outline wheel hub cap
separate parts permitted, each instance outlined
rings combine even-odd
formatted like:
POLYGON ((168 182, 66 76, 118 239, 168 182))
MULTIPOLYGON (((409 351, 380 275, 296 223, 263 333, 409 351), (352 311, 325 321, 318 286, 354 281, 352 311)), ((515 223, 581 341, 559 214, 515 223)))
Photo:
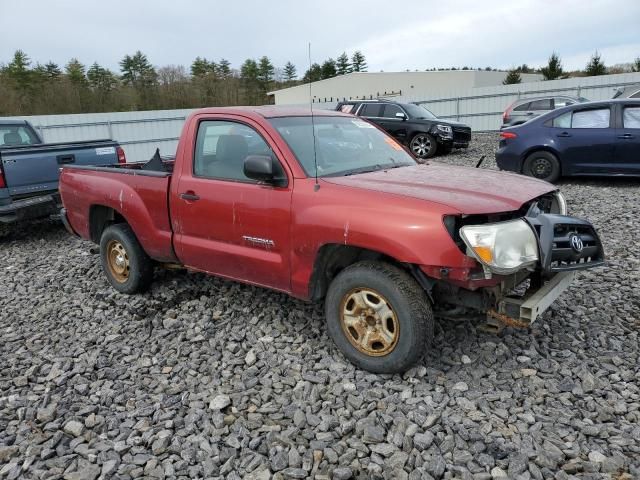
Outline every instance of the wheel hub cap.
POLYGON ((399 336, 399 324, 395 313, 390 303, 380 294, 374 290, 358 288, 349 292, 342 298, 340 313, 341 325, 344 333, 352 345, 359 351, 370 356, 382 356, 391 352, 396 346, 399 336))
POLYGON ((428 154, 431 148, 431 143, 428 138, 423 136, 419 136, 414 139, 411 146, 412 150, 416 156, 422 157, 428 154))
POLYGON ((130 271, 130 264, 127 252, 122 244, 116 240, 111 240, 107 245, 107 262, 109 270, 113 278, 120 283, 124 283, 128 280, 130 271))

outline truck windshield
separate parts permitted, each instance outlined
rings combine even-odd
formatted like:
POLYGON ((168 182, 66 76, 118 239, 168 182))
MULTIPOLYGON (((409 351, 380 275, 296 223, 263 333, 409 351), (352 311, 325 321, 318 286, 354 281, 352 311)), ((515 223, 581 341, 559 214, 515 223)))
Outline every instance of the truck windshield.
POLYGON ((312 120, 310 116, 303 117, 283 117, 268 119, 290 147, 308 176, 315 176, 317 163, 317 177, 347 175, 416 164, 415 160, 392 138, 367 122, 357 118, 320 116, 314 117, 316 153, 314 161, 314 138, 312 134, 312 120))

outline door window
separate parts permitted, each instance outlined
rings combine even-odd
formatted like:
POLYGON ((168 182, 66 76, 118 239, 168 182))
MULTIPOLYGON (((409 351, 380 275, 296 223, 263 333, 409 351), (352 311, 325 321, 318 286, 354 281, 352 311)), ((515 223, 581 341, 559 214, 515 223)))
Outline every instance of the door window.
POLYGON ((250 155, 272 155, 272 151, 261 135, 252 128, 246 125, 234 122, 224 121, 203 121, 199 124, 194 159, 194 175, 204 177, 256 183, 244 175, 244 161, 250 155))
POLYGON ((381 117, 381 111, 384 104, 374 103, 369 103, 363 105, 361 116, 368 117, 381 117))
POLYGON ((530 103, 528 102, 526 103, 524 103, 514 108, 513 111, 525 111, 529 110, 529 107, 530 103))
POLYGON ((602 109, 598 109, 575 111, 573 113, 571 124, 571 128, 608 128, 610 121, 610 108, 604 108, 602 109))
POLYGON ((528 110, 536 111, 543 110, 552 110, 552 108, 551 99, 543 99, 539 100, 533 101, 529 104, 529 106, 528 110))
POLYGON ((623 111, 623 127, 626 128, 640 129, 640 107, 625 107, 623 111))
POLYGON ((396 114, 399 113, 404 113, 403 111, 399 106, 390 104, 385 106, 384 111, 384 117, 387 118, 396 118, 396 114))

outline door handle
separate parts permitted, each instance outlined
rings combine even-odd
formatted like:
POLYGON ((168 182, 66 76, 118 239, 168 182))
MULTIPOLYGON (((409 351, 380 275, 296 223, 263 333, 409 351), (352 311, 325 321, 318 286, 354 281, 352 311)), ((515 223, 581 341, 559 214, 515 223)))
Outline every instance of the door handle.
POLYGON ((198 195, 191 191, 181 193, 180 196, 183 200, 192 201, 196 201, 200 199, 198 195))
POLYGON ((58 164, 67 164, 74 163, 75 161, 75 155, 73 154, 63 154, 61 155, 57 155, 56 159, 58 164))
POLYGON ((558 134, 557 133, 557 137, 570 137, 571 135, 571 134, 567 132, 563 132, 558 134))
POLYGON ((635 138, 634 135, 627 133, 626 134, 622 134, 617 136, 618 139, 631 139, 635 138))

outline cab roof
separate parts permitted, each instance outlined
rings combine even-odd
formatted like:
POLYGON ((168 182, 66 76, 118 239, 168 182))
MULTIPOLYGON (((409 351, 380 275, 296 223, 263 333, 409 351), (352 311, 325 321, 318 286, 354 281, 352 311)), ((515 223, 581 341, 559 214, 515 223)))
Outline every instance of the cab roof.
MULTIPOLYGON (((236 106, 232 107, 217 107, 203 108, 193 113, 200 114, 228 114, 253 115, 265 118, 288 117, 304 117, 311 116, 311 107, 305 107, 269 106, 236 106)), ((337 111, 318 108, 313 108, 313 116, 331 116, 350 117, 351 115, 337 111)))

